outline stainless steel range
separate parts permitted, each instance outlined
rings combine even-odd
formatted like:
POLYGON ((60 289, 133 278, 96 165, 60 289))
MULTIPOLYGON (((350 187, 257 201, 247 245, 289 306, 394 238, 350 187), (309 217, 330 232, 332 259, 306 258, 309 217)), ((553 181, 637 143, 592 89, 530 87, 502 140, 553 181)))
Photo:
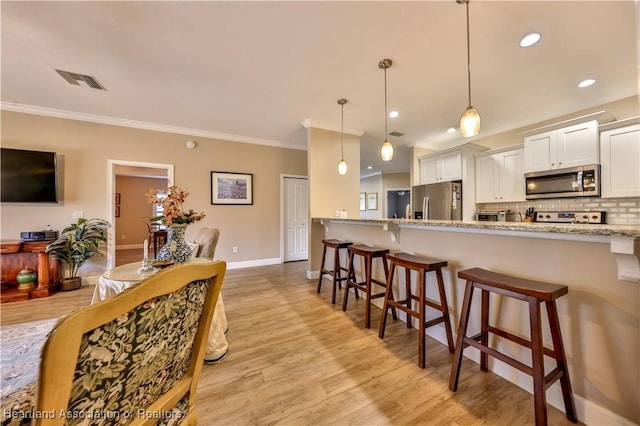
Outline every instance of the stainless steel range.
POLYGON ((606 212, 602 211, 564 211, 544 212, 537 212, 535 222, 554 223, 566 223, 589 224, 606 224, 606 212))

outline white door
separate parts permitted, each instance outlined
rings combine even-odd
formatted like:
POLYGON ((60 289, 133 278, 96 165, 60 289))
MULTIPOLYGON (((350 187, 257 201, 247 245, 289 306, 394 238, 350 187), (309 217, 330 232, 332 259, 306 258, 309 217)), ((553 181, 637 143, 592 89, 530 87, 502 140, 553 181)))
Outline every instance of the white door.
POLYGON ((308 180, 305 178, 296 178, 284 177, 284 222, 285 226, 284 233, 284 262, 295 261, 308 259, 308 222, 309 218, 308 209, 308 180))

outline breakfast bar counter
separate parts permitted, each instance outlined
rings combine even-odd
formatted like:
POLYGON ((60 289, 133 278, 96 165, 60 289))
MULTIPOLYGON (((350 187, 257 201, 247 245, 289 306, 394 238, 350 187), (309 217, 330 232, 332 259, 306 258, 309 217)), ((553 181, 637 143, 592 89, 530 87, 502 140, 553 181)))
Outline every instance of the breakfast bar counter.
MULTIPOLYGON (((379 247, 447 260, 448 264, 443 273, 453 329, 457 331, 465 284, 456 274, 461 270, 476 267, 520 277, 567 285, 570 292, 558 301, 558 310, 579 421, 589 424, 640 424, 640 410, 637 398, 640 393, 640 291, 640 226, 569 224, 553 224, 518 222, 475 222, 390 219, 352 219, 329 218, 312 218, 310 237, 310 273, 318 270, 322 238, 340 239, 379 247)), ((491 320, 513 333, 526 336, 530 334, 528 311, 522 302, 496 295, 496 301, 491 304, 500 314, 491 311, 491 320)), ((532 388, 531 378, 499 361, 489 361, 490 370, 530 392, 532 388)), ((524 363, 530 363, 530 350, 500 339, 494 343, 502 352, 524 363)), ((559 386, 555 383, 547 392, 547 401, 563 411, 564 407, 559 386)), ((441 324, 428 330, 427 334, 446 345, 445 329, 441 324)), ((479 351, 470 347, 464 354, 479 363, 479 351)), ((428 284, 427 296, 437 300, 437 288, 428 284)), ((472 319, 468 329, 478 331, 480 322, 472 319)), ((379 319, 373 315, 371 327, 377 327, 379 319)), ((543 334, 544 343, 550 345, 550 335, 543 334)), ((384 272, 379 268, 373 274, 379 278, 384 272)), ((395 291, 404 286, 398 281, 394 286, 395 291)), ((473 300, 474 309, 479 309, 479 300, 473 300)), ((427 349, 427 368, 429 363, 429 353, 427 349)))

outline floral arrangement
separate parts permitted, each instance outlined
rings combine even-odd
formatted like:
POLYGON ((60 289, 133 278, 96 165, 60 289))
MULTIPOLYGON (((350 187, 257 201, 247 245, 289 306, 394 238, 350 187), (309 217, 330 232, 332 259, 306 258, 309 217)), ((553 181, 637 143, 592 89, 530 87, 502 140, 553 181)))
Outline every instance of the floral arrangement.
POLYGON ((174 185, 163 189, 157 189, 151 188, 145 194, 148 203, 161 205, 163 209, 163 215, 151 218, 150 221, 162 221, 164 225, 169 226, 173 224, 190 224, 202 220, 205 216, 205 212, 197 213, 192 209, 185 211, 183 207, 183 202, 189 193, 174 185))

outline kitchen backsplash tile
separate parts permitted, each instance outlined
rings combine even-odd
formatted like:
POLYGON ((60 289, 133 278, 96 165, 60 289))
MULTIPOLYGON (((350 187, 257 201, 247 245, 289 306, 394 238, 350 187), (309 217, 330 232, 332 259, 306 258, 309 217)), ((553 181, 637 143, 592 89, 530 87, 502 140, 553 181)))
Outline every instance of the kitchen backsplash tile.
POLYGON ((536 211, 607 211, 607 223, 611 224, 630 225, 640 225, 640 198, 620 198, 616 199, 580 198, 571 198, 569 199, 533 200, 524 202, 512 203, 493 203, 477 204, 477 210, 497 211, 510 210, 519 213, 523 216, 525 211, 529 208, 533 207, 536 211))

